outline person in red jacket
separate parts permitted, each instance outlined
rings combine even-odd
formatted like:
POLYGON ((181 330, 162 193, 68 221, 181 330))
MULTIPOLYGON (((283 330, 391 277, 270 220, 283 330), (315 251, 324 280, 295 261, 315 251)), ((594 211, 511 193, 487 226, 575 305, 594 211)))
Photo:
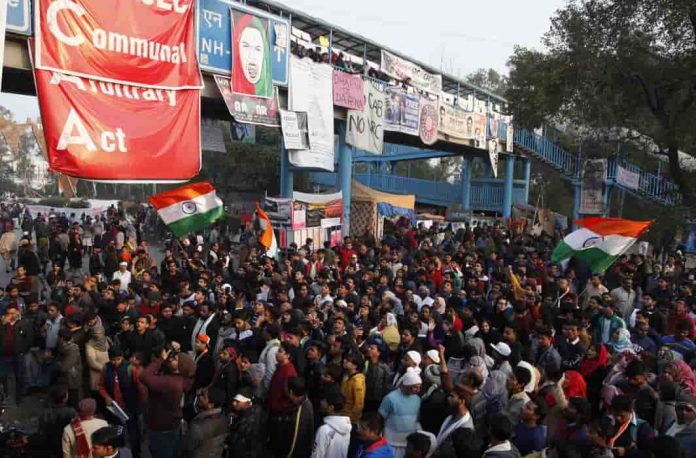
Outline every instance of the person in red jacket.
POLYGON ((344 242, 343 246, 338 249, 338 253, 341 261, 341 266, 344 270, 350 263, 352 255, 357 257, 357 251, 353 249, 352 239, 346 238, 344 242))
POLYGON ((158 357, 154 358, 141 374, 141 381, 148 389, 149 399, 145 417, 151 454, 153 458, 174 458, 180 456, 180 437, 179 430, 183 416, 181 401, 184 394, 192 388, 195 365, 193 361, 188 355, 175 353, 168 349, 163 349, 158 357))
MULTIPOLYGON (((283 436, 286 430, 293 427, 295 420, 293 413, 296 406, 288 390, 288 383, 290 379, 298 375, 291 358, 291 347, 285 342, 283 342, 276 353, 276 359, 277 365, 270 382, 268 393, 268 405, 270 416, 269 429, 270 437, 279 437, 283 436)), ((287 450, 277 450, 277 448, 284 445, 279 441, 273 441, 270 446, 274 451, 276 456, 283 456, 283 452, 287 453, 287 450)))

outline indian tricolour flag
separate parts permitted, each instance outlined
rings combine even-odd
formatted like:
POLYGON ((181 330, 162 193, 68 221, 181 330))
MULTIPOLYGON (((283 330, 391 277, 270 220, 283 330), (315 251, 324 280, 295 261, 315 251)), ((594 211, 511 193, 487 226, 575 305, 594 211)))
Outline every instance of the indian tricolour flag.
POLYGON ((571 257, 576 257, 586 262, 593 272, 603 272, 615 262, 617 258, 627 251, 650 226, 653 221, 633 221, 616 218, 605 218, 593 217, 576 221, 575 224, 581 228, 566 236, 555 248, 552 255, 552 262, 558 262, 571 257))
POLYGON ((149 200, 169 229, 178 237, 204 228, 223 216, 224 210, 222 200, 217 197, 216 192, 212 185, 207 182, 197 182, 169 191, 151 196, 149 200))

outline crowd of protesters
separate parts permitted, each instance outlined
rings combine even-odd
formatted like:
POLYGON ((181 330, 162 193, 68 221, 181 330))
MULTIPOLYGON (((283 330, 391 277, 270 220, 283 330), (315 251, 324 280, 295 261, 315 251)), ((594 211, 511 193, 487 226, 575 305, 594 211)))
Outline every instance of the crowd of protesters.
POLYGON ((114 208, 95 218, 47 214, 38 216, 2 206, 0 216, 5 234, 16 233, 15 250, 5 260, 13 275, 0 300, 0 383, 7 403, 18 403, 37 392, 48 398, 37 433, 19 443, 32 456, 96 457, 381 457, 511 457, 552 455, 562 457, 696 457, 696 377, 690 363, 694 360, 693 272, 672 255, 660 261, 640 255, 622 256, 605 275, 594 275, 575 260, 565 267, 549 262, 555 239, 513 233, 501 223, 461 228, 414 228, 404 220, 388 227, 383 240, 368 236, 345 238, 338 246, 292 245, 275 259, 264 255, 253 220, 233 234, 223 225, 160 246, 157 256, 141 237, 143 219, 114 208))

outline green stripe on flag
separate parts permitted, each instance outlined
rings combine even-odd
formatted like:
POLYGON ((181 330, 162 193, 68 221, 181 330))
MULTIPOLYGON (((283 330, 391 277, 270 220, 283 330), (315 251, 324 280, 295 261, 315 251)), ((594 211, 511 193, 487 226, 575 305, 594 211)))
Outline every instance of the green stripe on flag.
POLYGON ((224 209, 221 205, 207 212, 195 214, 189 217, 183 218, 168 225, 168 227, 178 238, 189 233, 205 228, 224 215, 224 209))
POLYGON ((552 254, 551 262, 559 262, 571 257, 575 257, 582 260, 589 266, 593 273, 603 272, 613 264, 619 255, 612 255, 598 248, 594 247, 581 250, 575 250, 569 245, 564 242, 560 242, 555 248, 552 254))

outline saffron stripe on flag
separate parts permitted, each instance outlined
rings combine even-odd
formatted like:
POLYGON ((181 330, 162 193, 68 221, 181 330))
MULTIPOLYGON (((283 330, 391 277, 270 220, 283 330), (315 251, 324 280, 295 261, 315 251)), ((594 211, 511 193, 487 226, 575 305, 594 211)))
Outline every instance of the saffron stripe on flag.
POLYGON ((194 196, 193 198, 179 201, 173 204, 158 210, 158 214, 167 225, 172 224, 182 219, 188 218, 200 213, 205 213, 210 211, 216 207, 222 207, 223 205, 221 200, 217 197, 215 192, 211 192, 206 194, 194 196), (182 206, 183 202, 193 202, 196 206, 197 212, 195 213, 188 214, 183 211, 182 206))
POLYGON ((150 197, 149 199, 155 209, 158 210, 186 200, 191 200, 199 196, 215 192, 215 190, 209 182, 195 182, 174 190, 161 193, 150 197))

